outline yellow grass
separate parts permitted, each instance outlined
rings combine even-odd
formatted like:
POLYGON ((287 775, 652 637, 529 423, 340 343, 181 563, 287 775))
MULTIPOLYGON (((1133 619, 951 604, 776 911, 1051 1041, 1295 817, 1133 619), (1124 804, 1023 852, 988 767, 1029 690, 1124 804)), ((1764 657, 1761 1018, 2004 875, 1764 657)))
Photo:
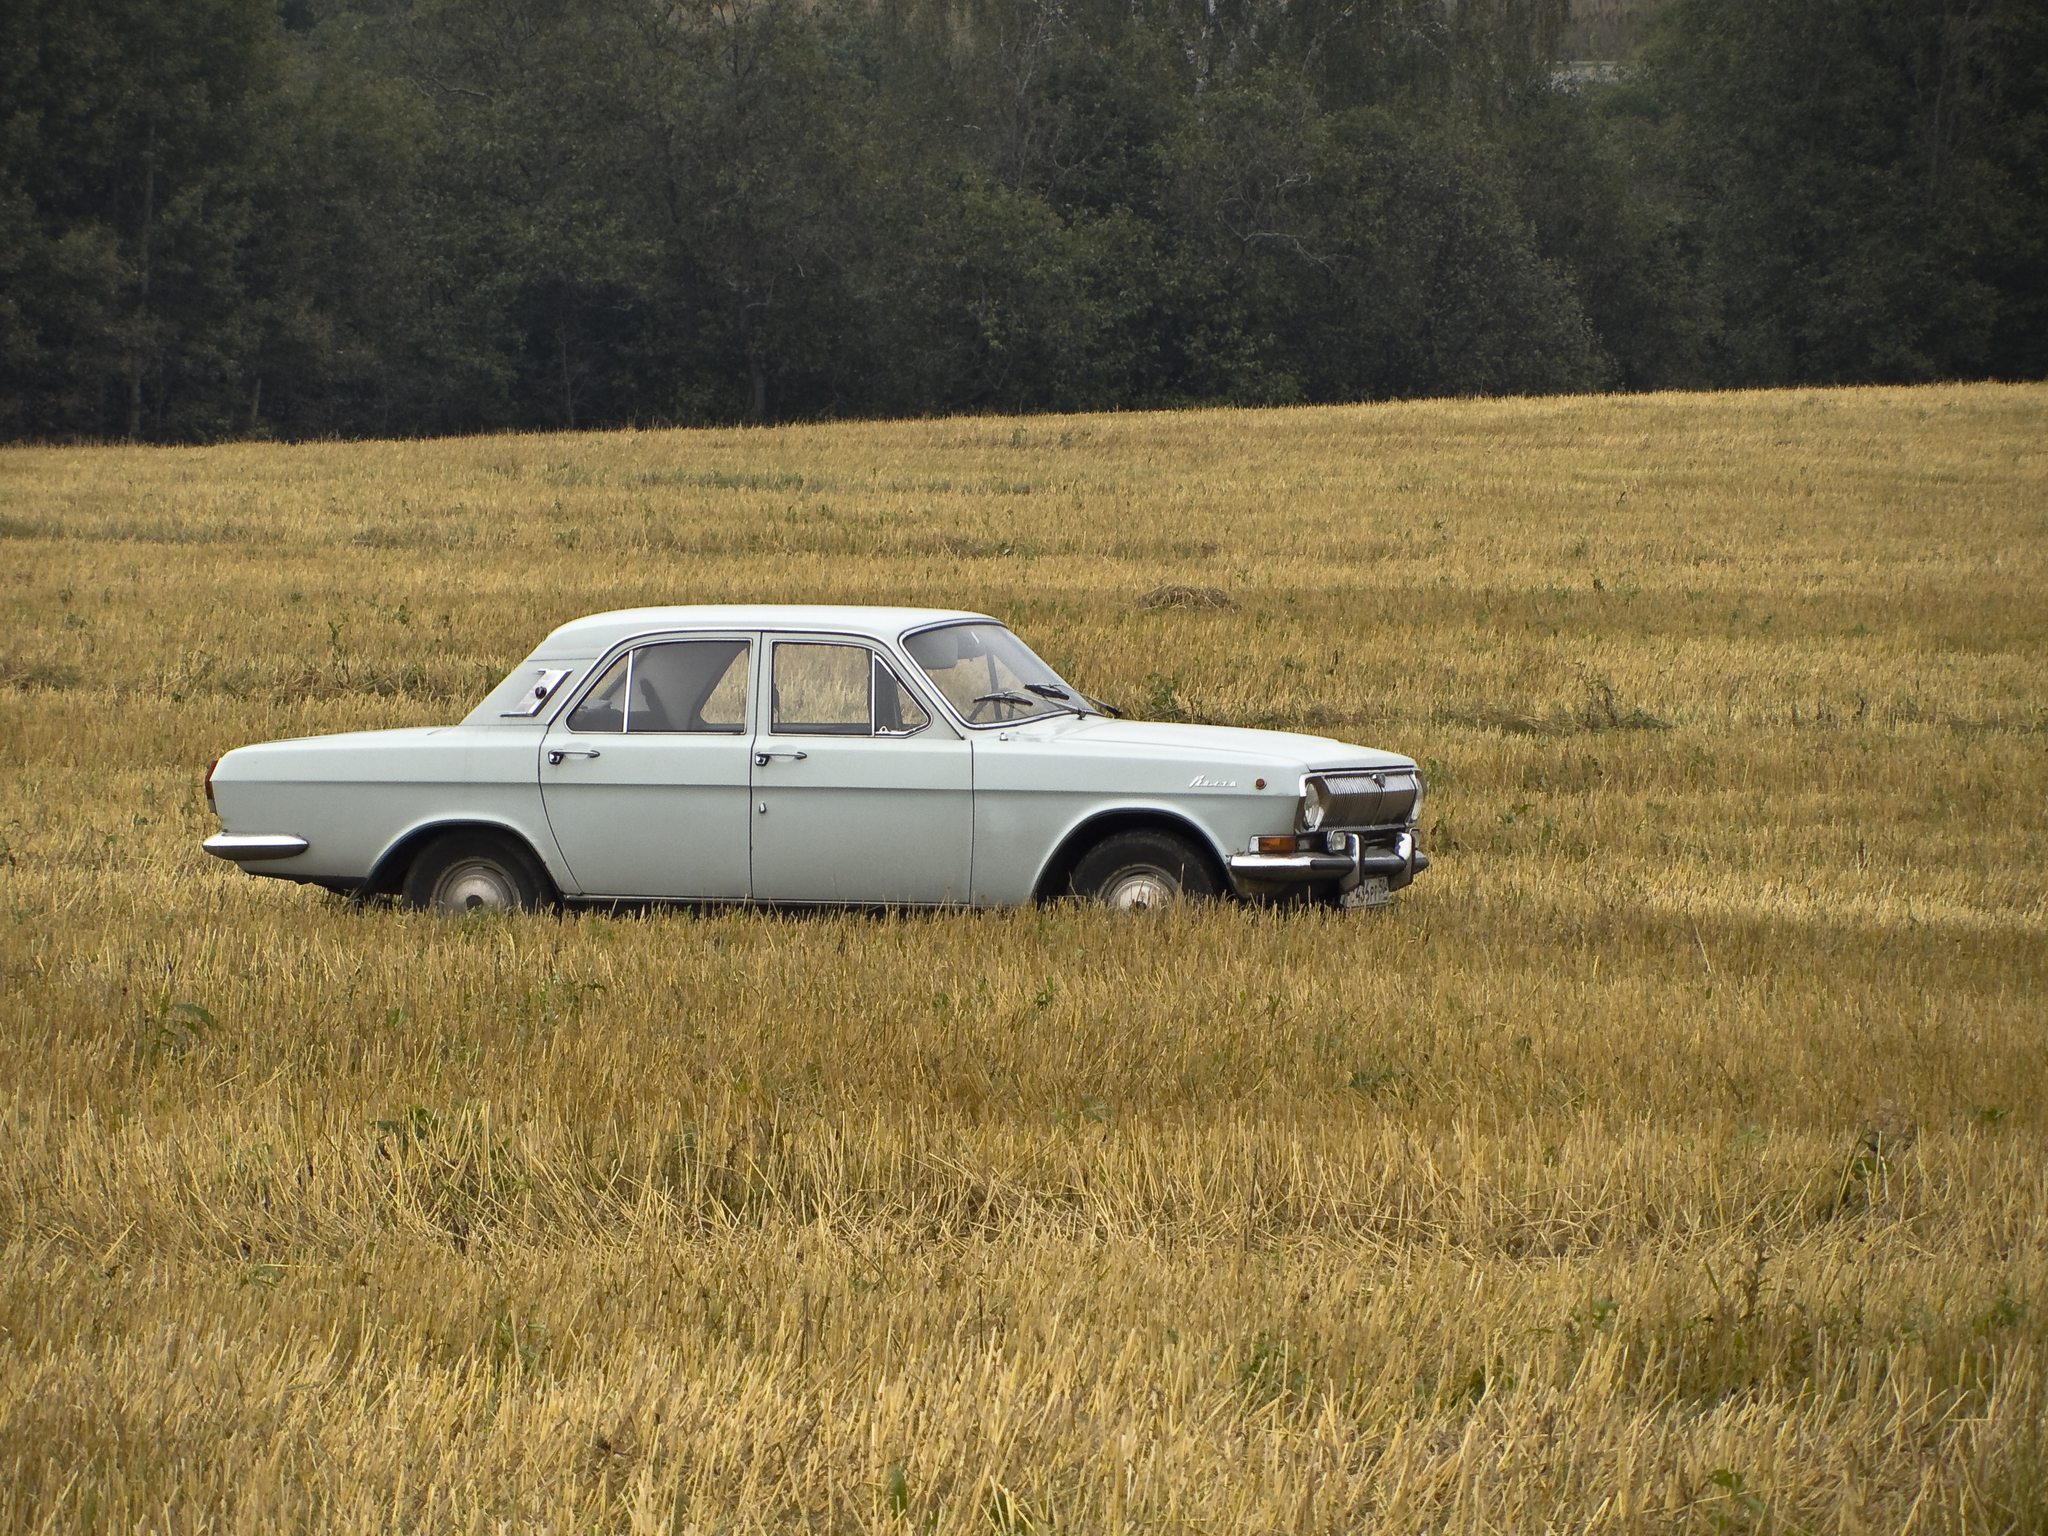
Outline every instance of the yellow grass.
POLYGON ((2048 388, 1988 386, 184 450, 48 449, 0 453, 0 1060, 0 1524, 53 1531, 2040 1531, 2048 1521, 2048 1124, 2048 388), (285 734, 449 720, 555 622, 623 604, 732 599, 924 602, 994 611, 1085 687, 1137 711, 1322 730, 1413 754, 1431 768, 1430 871, 1391 911, 1363 919, 1218 908, 1134 923, 1075 908, 931 917, 632 914, 442 922, 246 878, 201 856, 203 765, 226 747, 285 734), (1166 581, 1224 589, 1234 609, 1141 608, 1138 595, 1166 581))

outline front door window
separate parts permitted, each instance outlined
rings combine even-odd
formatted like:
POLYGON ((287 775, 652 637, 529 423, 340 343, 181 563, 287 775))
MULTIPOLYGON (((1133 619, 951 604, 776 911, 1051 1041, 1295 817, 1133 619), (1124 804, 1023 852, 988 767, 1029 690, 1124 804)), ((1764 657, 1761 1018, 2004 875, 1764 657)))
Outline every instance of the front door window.
POLYGON ((754 895, 763 901, 940 904, 967 900, 971 870, 972 818, 972 748, 955 731, 941 724, 879 652, 858 643, 794 638, 774 640, 768 666, 768 731, 755 739, 752 866, 754 895))
POLYGON ((869 651, 862 646, 781 642, 774 647, 772 730, 778 734, 867 735, 872 733, 869 690, 869 651))
POLYGON ((774 648, 771 732, 783 735, 884 736, 901 737, 915 734, 930 725, 931 715, 881 657, 858 645, 780 641, 774 648))

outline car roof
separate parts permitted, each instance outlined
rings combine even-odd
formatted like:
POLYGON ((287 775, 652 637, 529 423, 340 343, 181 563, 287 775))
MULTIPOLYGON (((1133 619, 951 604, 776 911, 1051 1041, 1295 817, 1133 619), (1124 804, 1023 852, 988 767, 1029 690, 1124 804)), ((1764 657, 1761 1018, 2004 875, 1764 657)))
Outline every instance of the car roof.
POLYGON ((635 608, 586 616, 556 628, 532 653, 533 660, 595 657, 621 641, 642 634, 691 629, 740 630, 796 630, 844 633, 891 642, 908 630, 951 620, 993 621, 988 615, 964 611, 898 607, 831 605, 760 604, 756 605, 703 605, 635 608))

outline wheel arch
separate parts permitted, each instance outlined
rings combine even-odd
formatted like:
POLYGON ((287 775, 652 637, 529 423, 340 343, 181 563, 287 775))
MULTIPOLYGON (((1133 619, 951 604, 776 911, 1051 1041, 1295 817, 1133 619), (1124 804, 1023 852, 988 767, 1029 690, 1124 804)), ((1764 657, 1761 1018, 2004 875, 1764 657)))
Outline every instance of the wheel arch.
POLYGON ((559 903, 562 893, 547 860, 532 838, 516 827, 503 822, 477 818, 454 818, 430 822, 408 830, 381 854, 357 893, 363 897, 396 896, 404 885, 407 872, 423 850, 440 837, 454 832, 476 832, 505 837, 526 851, 544 881, 543 900, 550 904, 559 903))
POLYGON ((1209 833, 1190 818, 1167 810, 1147 806, 1103 810, 1083 819, 1070 829, 1042 868, 1033 889, 1033 901, 1053 900, 1065 894, 1074 869, 1091 849, 1113 835, 1136 830, 1157 830, 1185 839, 1205 859, 1218 893, 1235 893, 1226 864, 1209 833))

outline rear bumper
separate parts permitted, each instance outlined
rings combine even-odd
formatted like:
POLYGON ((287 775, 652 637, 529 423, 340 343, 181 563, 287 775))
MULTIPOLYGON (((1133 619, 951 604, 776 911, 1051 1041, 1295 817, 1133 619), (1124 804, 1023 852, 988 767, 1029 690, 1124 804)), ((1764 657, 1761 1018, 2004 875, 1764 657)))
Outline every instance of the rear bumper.
POLYGON ((1353 889, 1365 878, 1387 878, 1389 890, 1400 889, 1429 866, 1429 858, 1418 849, 1413 832, 1402 832, 1391 846, 1365 846, 1358 834, 1346 834, 1347 851, 1286 855, 1236 854, 1228 860, 1231 876, 1247 893, 1267 893, 1287 886, 1333 881, 1341 891, 1353 889))
POLYGON ((210 854, 237 864, 294 857, 305 852, 309 845, 308 839, 292 834, 248 834, 220 833, 206 839, 201 847, 210 854))

